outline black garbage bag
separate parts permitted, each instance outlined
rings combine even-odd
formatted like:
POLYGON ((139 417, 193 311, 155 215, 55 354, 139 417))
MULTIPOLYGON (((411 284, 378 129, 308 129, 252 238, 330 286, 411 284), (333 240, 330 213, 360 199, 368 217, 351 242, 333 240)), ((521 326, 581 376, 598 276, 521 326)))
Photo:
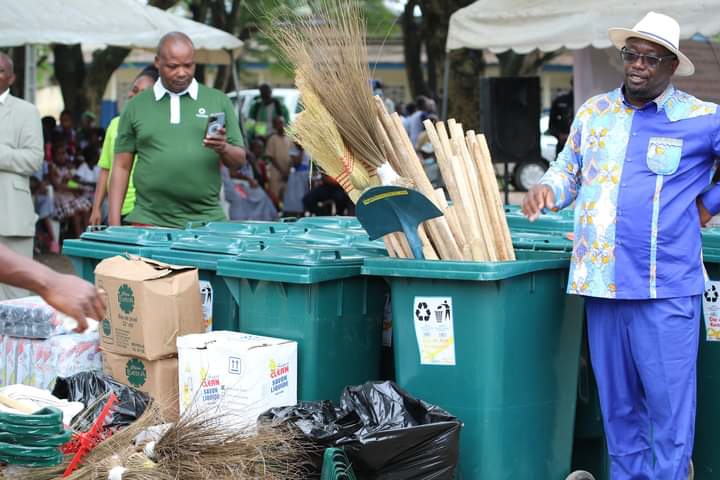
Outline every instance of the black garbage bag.
POLYGON ((303 402, 295 406, 272 409, 261 416, 261 421, 290 422, 302 431, 306 438, 325 447, 342 447, 346 452, 358 477, 363 479, 384 480, 427 480, 452 479, 455 474, 459 453, 459 441, 461 422, 446 411, 414 398, 393 382, 369 382, 364 385, 346 388, 341 397, 339 406, 334 406, 329 402, 303 402))
POLYGON ((120 383, 100 372, 92 372, 82 372, 66 378, 58 377, 55 384, 52 394, 58 398, 81 402, 86 406, 86 410, 76 416, 73 422, 80 416, 87 420, 88 425, 83 425, 85 430, 96 420, 105 404, 105 401, 95 402, 99 399, 108 397, 111 391, 116 394, 118 400, 105 421, 105 426, 113 430, 123 428, 131 424, 143 414, 151 398, 145 393, 126 385, 120 383))

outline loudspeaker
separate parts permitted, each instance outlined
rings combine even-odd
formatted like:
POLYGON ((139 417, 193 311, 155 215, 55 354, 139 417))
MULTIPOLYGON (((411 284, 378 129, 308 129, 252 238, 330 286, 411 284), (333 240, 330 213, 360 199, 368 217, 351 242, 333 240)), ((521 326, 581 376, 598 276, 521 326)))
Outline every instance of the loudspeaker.
POLYGON ((485 134, 494 162, 518 162, 541 159, 540 150, 540 130, 539 126, 541 102, 540 97, 540 82, 538 77, 494 77, 481 79, 480 88, 480 120, 481 132, 485 134))

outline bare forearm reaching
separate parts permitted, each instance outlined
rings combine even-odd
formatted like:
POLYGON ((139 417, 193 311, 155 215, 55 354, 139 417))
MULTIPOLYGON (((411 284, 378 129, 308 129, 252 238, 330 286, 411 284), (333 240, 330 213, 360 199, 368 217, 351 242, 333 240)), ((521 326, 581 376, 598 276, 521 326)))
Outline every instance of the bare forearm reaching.
POLYGON ((100 321, 105 317, 105 304, 99 291, 91 284, 75 276, 61 274, 33 260, 17 254, 0 244, 0 263, 3 267, 0 271, 0 282, 33 291, 42 297, 47 303, 63 313, 75 319, 79 323, 76 331, 81 332, 87 328, 86 318, 91 318, 100 321))
POLYGON ((107 183, 109 174, 109 170, 101 167, 99 177, 96 186, 92 210, 89 223, 91 225, 99 225, 102 221, 102 205, 107 193, 107 183))

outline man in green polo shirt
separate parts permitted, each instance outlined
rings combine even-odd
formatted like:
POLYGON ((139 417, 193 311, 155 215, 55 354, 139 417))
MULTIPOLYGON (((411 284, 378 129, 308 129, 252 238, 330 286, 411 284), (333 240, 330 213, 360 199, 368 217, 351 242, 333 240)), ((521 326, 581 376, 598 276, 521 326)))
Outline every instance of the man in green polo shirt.
POLYGON ((120 213, 135 155, 137 164, 132 172, 136 193, 136 207, 124 220, 136 224, 181 228, 191 221, 213 221, 226 219, 219 200, 221 181, 220 171, 221 163, 233 170, 245 164, 245 153, 236 115, 228 97, 220 91, 201 85, 194 79, 195 65, 193 43, 184 33, 174 32, 164 35, 159 43, 155 63, 161 76, 153 87, 139 94, 127 104, 121 116, 115 146, 115 160, 112 169, 109 199, 109 225, 120 225, 120 213), (224 112, 226 127, 213 136, 206 136, 206 128, 209 114, 224 112))

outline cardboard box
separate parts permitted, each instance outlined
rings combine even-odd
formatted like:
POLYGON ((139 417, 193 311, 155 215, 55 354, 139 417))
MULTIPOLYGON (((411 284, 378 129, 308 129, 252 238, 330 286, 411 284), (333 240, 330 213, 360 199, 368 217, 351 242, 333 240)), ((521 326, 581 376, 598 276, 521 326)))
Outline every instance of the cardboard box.
POLYGON ((176 336, 203 332, 204 328, 198 272, 196 268, 175 266, 135 256, 124 257, 118 256, 102 260, 95 269, 96 285, 105 291, 107 296, 107 316, 100 327, 102 351, 154 360, 176 355, 176 336))
POLYGON ((147 393, 160 404, 163 415, 167 421, 175 421, 178 416, 178 358, 174 357, 151 361, 139 357, 120 355, 108 352, 102 352, 103 371, 117 381, 147 393))
POLYGON ((209 415, 232 414, 234 423, 241 425, 255 425, 258 415, 270 408, 297 404, 297 342, 236 332, 216 331, 208 333, 177 337, 178 350, 180 410, 181 414, 188 409, 209 415))

